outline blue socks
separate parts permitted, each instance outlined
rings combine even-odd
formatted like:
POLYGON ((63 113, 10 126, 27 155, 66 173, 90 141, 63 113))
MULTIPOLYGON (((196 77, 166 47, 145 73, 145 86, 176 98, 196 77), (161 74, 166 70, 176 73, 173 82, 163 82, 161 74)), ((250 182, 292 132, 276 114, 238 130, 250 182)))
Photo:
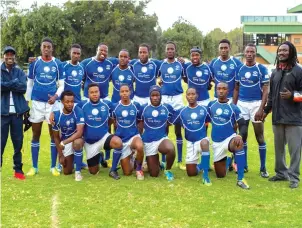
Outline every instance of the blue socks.
POLYGON ((176 141, 177 145, 178 160, 178 162, 182 162, 182 152, 183 142, 182 137, 177 137, 176 141))
POLYGON ((57 159, 57 150, 54 140, 52 139, 50 144, 51 150, 51 168, 55 168, 57 159))
POLYGON ((247 145, 247 141, 243 142, 244 144, 243 143, 243 147, 245 154, 245 168, 249 167, 248 166, 247 156, 247 152, 248 146, 247 145))
POLYGON ((259 144, 259 148, 260 162, 260 168, 262 171, 265 167, 266 161, 266 143, 262 143, 264 144, 259 144))
POLYGON ((136 160, 136 171, 141 171, 142 169, 142 163, 141 162, 136 160))
POLYGON ((210 161, 210 153, 208 152, 202 152, 202 160, 201 160, 203 171, 203 178, 208 178, 209 163, 210 161))
POLYGON ((121 157, 122 153, 122 152, 121 150, 117 150, 115 149, 113 153, 113 157, 112 166, 110 171, 117 171, 117 167, 121 157))
POLYGON ((238 180, 242 180, 244 178, 244 174, 245 158, 245 154, 244 150, 238 150, 236 151, 235 152, 235 158, 237 165, 238 180))
POLYGON ((105 160, 109 160, 110 158, 110 150, 105 150, 105 160))
POLYGON ((74 161, 76 166, 75 171, 81 171, 82 164, 83 154, 83 150, 75 150, 74 153, 74 161))
POLYGON ((32 160, 33 167, 37 169, 38 167, 38 158, 40 145, 39 141, 36 141, 32 140, 31 144, 32 160))

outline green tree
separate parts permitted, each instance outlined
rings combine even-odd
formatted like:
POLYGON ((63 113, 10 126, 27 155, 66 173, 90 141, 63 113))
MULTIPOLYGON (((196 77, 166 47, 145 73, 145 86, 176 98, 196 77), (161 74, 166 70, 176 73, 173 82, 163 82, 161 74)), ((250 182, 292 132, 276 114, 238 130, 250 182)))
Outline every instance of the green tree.
POLYGON ((240 28, 236 28, 227 33, 227 37, 230 41, 232 46, 231 51, 231 55, 236 55, 234 54, 241 53, 243 50, 243 31, 242 27, 240 28))

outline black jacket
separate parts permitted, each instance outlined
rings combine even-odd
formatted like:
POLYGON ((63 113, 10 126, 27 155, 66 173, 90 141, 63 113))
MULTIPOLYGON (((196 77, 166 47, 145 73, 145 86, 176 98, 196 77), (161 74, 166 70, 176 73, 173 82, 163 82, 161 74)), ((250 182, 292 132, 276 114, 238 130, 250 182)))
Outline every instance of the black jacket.
POLYGON ((272 111, 272 122, 274 125, 279 124, 297 125, 302 126, 302 102, 294 102, 293 97, 294 91, 302 91, 302 68, 297 65, 291 69, 287 70, 275 69, 272 73, 270 80, 270 88, 267 105, 264 110, 265 113, 272 111), (281 99, 280 95, 279 93, 283 91, 284 87, 285 88, 292 92, 292 97, 289 99, 281 99))

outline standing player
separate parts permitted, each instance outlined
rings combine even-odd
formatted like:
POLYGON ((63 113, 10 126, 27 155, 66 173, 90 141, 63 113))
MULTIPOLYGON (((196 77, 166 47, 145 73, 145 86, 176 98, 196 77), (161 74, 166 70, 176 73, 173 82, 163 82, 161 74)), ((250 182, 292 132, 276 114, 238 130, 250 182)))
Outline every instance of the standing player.
POLYGON ((210 66, 213 75, 213 79, 215 83, 215 98, 217 98, 216 90, 218 82, 225 82, 228 84, 229 92, 227 96, 229 100, 230 104, 232 101, 233 93, 235 85, 235 78, 237 74, 238 70, 242 65, 242 63, 237 59, 232 56, 230 56, 230 51, 231 47, 230 45, 230 41, 226 39, 222 39, 219 43, 219 54, 220 56, 216 58, 211 61, 210 66))
POLYGON ((199 153, 203 154, 202 155, 202 159, 203 175, 202 181, 204 185, 210 186, 211 184, 208 174, 210 157, 209 146, 209 139, 207 138, 206 123, 210 121, 210 118, 208 113, 206 107, 197 104, 197 92, 196 88, 188 88, 186 95, 187 100, 189 105, 181 110, 180 116, 181 122, 185 130, 185 137, 187 141, 186 169, 188 176, 196 176, 200 171, 198 165, 199 153))
POLYGON ((206 63, 201 63, 202 57, 202 50, 197 47, 195 47, 190 50, 191 56, 191 62, 184 64, 184 72, 186 77, 184 79, 187 84, 188 82, 188 88, 195 88, 197 93, 197 104, 207 106, 210 101, 210 98, 208 90, 211 81, 212 75, 210 68, 206 63))
POLYGON ((143 124, 144 131, 142 135, 147 162, 149 172, 151 177, 158 177, 160 169, 160 165, 158 151, 162 154, 165 154, 167 158, 166 159, 167 161, 165 173, 167 180, 171 181, 175 178, 171 170, 173 164, 175 159, 175 149, 173 144, 167 136, 167 131, 166 131, 168 122, 171 121, 173 113, 173 109, 170 105, 161 103, 161 88, 156 85, 150 87, 149 93, 150 95, 150 104, 146 104, 141 106, 140 113, 140 119, 142 120, 143 124))
MULTIPOLYGON (((41 50, 42 56, 38 57, 35 61, 30 64, 29 71, 26 96, 28 100, 32 100, 32 106, 29 119, 32 123, 32 130, 33 134, 31 143, 32 161, 33 166, 26 175, 32 176, 38 173, 38 159, 40 144, 40 138, 43 120, 49 121, 49 117, 51 112, 52 107, 64 89, 64 85, 65 73, 61 61, 52 56, 53 48, 53 44, 52 40, 48 38, 43 38, 41 45, 41 50), (58 82, 59 87, 56 86, 58 82)), ((57 149, 53 137, 51 124, 48 121, 49 131, 51 139, 51 171, 54 176, 58 176, 61 174, 55 169, 57 157, 57 149)))
POLYGON ((61 101, 64 106, 62 110, 56 111, 54 113, 54 123, 53 130, 54 138, 59 155, 59 160, 63 168, 63 174, 67 175, 71 174, 74 166, 74 160, 76 165, 75 174, 75 181, 82 181, 81 169, 83 154, 83 146, 84 142, 82 138, 84 126, 85 123, 82 109, 78 106, 74 106, 74 102, 75 96, 73 92, 69 91, 64 91, 61 96, 61 101))
MULTIPOLYGON (((179 112, 183 106, 182 94, 183 92, 182 85, 183 69, 182 64, 175 59, 176 51, 176 43, 169 41, 166 45, 166 58, 161 65, 159 71, 160 76, 162 85, 162 102, 164 103, 171 104, 172 108, 177 112, 179 112)), ((175 123, 175 131, 177 148, 178 156, 178 165, 180 169, 185 170, 186 166, 182 164, 182 149, 183 143, 181 131, 181 127, 180 123, 175 123)))
MULTIPOLYGON (((234 91, 233 102, 235 104, 238 106, 244 119, 248 129, 250 119, 252 122, 253 126, 257 142, 258 142, 260 159, 260 174, 262 178, 267 178, 270 176, 266 170, 266 144, 264 138, 264 125, 262 121, 255 121, 255 118, 258 119, 263 115, 263 110, 266 104, 268 96, 268 89, 269 77, 267 68, 261 64, 256 63, 256 56, 257 50, 254 44, 250 43, 245 47, 244 56, 245 54, 246 63, 239 70, 236 79, 236 86, 234 91)), ((248 130, 243 137, 244 149, 246 157, 245 160, 246 162, 245 169, 248 170, 247 159, 247 144, 248 130)))
POLYGON ((150 101, 149 94, 149 90, 151 86, 156 85, 156 79, 161 61, 151 59, 150 61, 149 56, 149 46, 146 44, 142 44, 139 46, 138 57, 139 55, 139 60, 133 60, 129 63, 132 65, 133 71, 135 78, 135 85, 134 96, 133 100, 137 102, 141 105, 148 103, 150 101))
MULTIPOLYGON (((131 158, 135 150, 136 152, 136 176, 138 180, 144 180, 144 174, 142 170, 142 164, 144 156, 143 151, 143 143, 138 130, 137 123, 137 119, 140 107, 140 105, 136 102, 132 102, 130 99, 130 87, 128 84, 120 85, 120 93, 121 101, 113 105, 113 111, 112 115, 114 119, 116 124, 116 128, 115 135, 122 139, 123 143, 123 148, 120 154, 121 164, 123 171, 124 175, 131 175, 133 168, 131 162, 131 158)), ((114 152, 118 152, 117 150, 114 152)))
POLYGON ((111 98, 112 103, 116 103, 121 100, 120 99, 120 86, 123 84, 128 84, 131 92, 131 100, 133 97, 133 87, 134 77, 135 79, 133 72, 130 68, 129 63, 129 57, 130 59, 129 53, 126 49, 122 49, 119 54, 119 64, 113 70, 111 76, 111 80, 113 85, 113 89, 112 100, 111 98))
POLYGON ((227 159, 227 150, 235 154, 235 159, 237 163, 238 170, 238 174, 237 185, 244 189, 249 189, 248 185, 244 178, 245 152, 244 154, 243 146, 242 135, 246 134, 247 128, 245 124, 245 121, 241 115, 238 107, 233 104, 229 104, 227 96, 228 94, 228 85, 224 82, 219 82, 216 87, 218 99, 210 102, 208 106, 208 113, 210 114, 212 126, 213 153, 214 166, 217 178, 225 177, 228 166, 229 159, 227 159), (239 126, 239 134, 237 135, 234 129, 234 125, 237 123, 239 126))

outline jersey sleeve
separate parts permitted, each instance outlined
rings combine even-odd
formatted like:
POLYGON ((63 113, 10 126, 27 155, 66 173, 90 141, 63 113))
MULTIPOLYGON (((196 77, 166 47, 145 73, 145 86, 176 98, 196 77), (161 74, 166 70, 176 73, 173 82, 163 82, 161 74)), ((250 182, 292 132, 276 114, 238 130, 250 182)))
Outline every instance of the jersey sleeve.
POLYGON ((111 108, 109 109, 111 109, 110 113, 110 117, 114 119, 116 119, 116 115, 115 110, 118 104, 119 103, 113 103, 112 105, 111 103, 111 108))
POLYGON ((108 60, 112 62, 113 66, 114 67, 118 65, 119 63, 119 59, 114 57, 109 57, 108 60))
POLYGON ((139 113, 141 106, 138 102, 133 102, 133 103, 135 106, 137 110, 137 117, 139 120, 139 113))
POLYGON ((216 59, 214 59, 210 62, 209 67, 212 73, 211 76, 212 80, 214 80, 214 71, 215 73, 214 68, 214 63, 216 59))
POLYGON ((174 124, 179 122, 180 116, 179 118, 180 114, 180 111, 183 109, 178 110, 174 110, 172 106, 168 104, 164 104, 168 110, 169 114, 168 115, 168 121, 170 124, 174 124))
POLYGON ((189 63, 184 63, 183 66, 183 75, 184 77, 188 77, 187 73, 187 69, 191 63, 192 62, 187 62, 189 63))
POLYGON ((66 76, 64 68, 64 63, 63 63, 59 60, 57 59, 55 60, 58 66, 58 76, 57 80, 65 80, 66 76))
POLYGON ((237 108, 239 107, 233 104, 231 104, 233 112, 234 112, 233 116, 236 123, 239 119, 243 118, 243 117, 239 108, 237 108))
POLYGON ((61 130, 60 129, 59 125, 59 121, 60 111, 55 111, 54 114, 54 125, 52 126, 52 130, 57 131, 61 130))
POLYGON ((156 67, 156 73, 158 77, 160 74, 160 68, 163 62, 162 60, 153 59, 151 60, 155 63, 156 67))
POLYGON ((37 60, 36 60, 29 65, 28 76, 29 79, 34 79, 34 67, 36 63, 37 60))
POLYGON ((138 114, 137 119, 142 120, 143 120, 143 112, 145 108, 147 105, 148 104, 143 104, 145 105, 140 106, 138 114))
POLYGON ((75 109, 76 117, 76 121, 77 125, 85 124, 84 114, 82 109, 80 107, 76 106, 75 109))
POLYGON ((259 65, 259 69, 261 73, 261 82, 262 86, 264 84, 268 84, 269 82, 269 78, 268 69, 264 66, 261 64, 259 65))

